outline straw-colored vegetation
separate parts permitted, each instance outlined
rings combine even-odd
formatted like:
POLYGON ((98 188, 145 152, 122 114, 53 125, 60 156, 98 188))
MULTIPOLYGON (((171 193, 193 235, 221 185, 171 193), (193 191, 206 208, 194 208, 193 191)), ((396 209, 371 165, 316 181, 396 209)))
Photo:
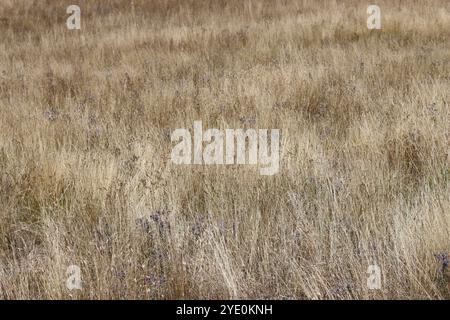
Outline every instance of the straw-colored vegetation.
POLYGON ((207 0, 151 0, 77 1, 81 9, 81 30, 66 29, 66 8, 76 1, 48 0, 2 0, 0 6, 0 297, 5 299, 128 298, 148 299, 183 298, 365 298, 450 298, 445 254, 450 251, 450 130, 450 2, 446 0, 377 0, 382 12, 382 30, 367 30, 365 1, 286 0, 276 1, 207 0), (254 165, 184 166, 170 163, 171 133, 175 128, 191 128, 194 120, 202 120, 204 128, 279 128, 282 136, 280 172, 274 176, 262 176, 254 165), (68 265, 79 265, 84 289, 70 291, 66 287, 68 265), (382 289, 368 290, 366 268, 375 263, 382 269, 382 289))

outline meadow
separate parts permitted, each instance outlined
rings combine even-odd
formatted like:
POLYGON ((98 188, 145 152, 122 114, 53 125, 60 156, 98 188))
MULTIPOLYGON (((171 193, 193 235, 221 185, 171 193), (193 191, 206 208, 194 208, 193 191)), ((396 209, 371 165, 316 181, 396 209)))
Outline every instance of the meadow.
POLYGON ((0 299, 450 299, 450 111, 450 2, 446 0, 378 0, 374 3, 354 0, 207 0, 107 0, 1 0, 0 13, 0 299), (204 128, 233 129, 280 129, 280 167, 275 175, 259 175, 258 165, 176 165, 170 159, 175 128, 192 128, 193 122, 201 120, 204 128), (81 8, 81 30, 68 30, 66 8, 75 3, 81 8), (381 7, 382 29, 367 29, 367 8, 371 3, 381 7), (68 268, 74 265, 81 271, 82 289, 67 288, 68 268), (367 284, 369 265, 381 269, 381 287, 372 291, 367 284))

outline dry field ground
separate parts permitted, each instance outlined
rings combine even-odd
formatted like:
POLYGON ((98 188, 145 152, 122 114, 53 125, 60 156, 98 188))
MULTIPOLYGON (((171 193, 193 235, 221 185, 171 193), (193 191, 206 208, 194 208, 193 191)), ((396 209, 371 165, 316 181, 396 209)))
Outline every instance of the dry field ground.
POLYGON ((1 0, 0 13, 0 299, 82 299, 275 298, 314 299, 450 299, 450 274, 446 255, 450 250, 450 2, 446 0, 376 0, 382 11, 382 30, 367 30, 367 1, 270 0, 149 0, 71 1, 61 0, 1 0), (261 176, 255 165, 174 165, 170 160, 172 131, 176 128, 192 128, 194 120, 202 120, 204 128, 277 128, 281 130, 280 171, 272 176, 261 176), (77 3, 81 9, 81 30, 68 30, 66 7, 77 3), (69 290, 66 286, 69 265, 81 267, 82 290, 69 290), (368 290, 368 266, 377 264, 383 273, 380 290, 368 290))

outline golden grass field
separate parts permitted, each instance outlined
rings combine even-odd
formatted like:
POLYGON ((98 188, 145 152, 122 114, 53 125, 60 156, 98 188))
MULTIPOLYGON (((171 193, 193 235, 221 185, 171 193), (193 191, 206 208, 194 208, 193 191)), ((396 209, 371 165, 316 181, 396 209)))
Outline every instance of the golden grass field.
POLYGON ((0 299, 436 299, 450 299, 450 272, 444 257, 450 250, 450 2, 446 0, 376 0, 382 11, 382 30, 367 30, 367 1, 251 0, 137 0, 131 1, 1 0, 0 11, 0 299), (175 128, 190 128, 197 119, 207 128, 280 128, 280 172, 272 176, 261 176, 254 165, 175 165, 170 161, 171 133, 175 128), (68 30, 66 7, 77 3, 81 9, 81 30, 68 30), (66 286, 68 266, 80 266, 83 289, 70 291, 66 286), (369 290, 367 268, 375 263, 383 270, 380 290, 369 290))

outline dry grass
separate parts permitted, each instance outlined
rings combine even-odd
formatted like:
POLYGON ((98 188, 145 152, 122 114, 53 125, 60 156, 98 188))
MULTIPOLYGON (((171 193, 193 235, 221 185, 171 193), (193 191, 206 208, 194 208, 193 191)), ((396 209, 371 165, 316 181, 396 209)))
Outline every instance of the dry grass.
POLYGON ((450 298, 449 279, 436 254, 450 251, 450 106, 450 4, 447 0, 377 1, 382 10, 382 31, 366 29, 366 3, 354 0, 342 1, 138 0, 80 1, 82 30, 66 30, 66 7, 75 1, 2 0, 0 6, 0 297, 5 299, 108 298, 316 298, 320 299, 423 298, 450 298), (175 166, 170 161, 170 134, 174 128, 191 127, 195 119, 210 128, 281 128, 281 172, 273 176, 260 176, 255 166, 175 166), (81 292, 66 289, 66 268, 72 264, 81 266, 83 285, 81 292), (383 271, 382 290, 369 291, 366 285, 367 267, 376 262, 383 271))

